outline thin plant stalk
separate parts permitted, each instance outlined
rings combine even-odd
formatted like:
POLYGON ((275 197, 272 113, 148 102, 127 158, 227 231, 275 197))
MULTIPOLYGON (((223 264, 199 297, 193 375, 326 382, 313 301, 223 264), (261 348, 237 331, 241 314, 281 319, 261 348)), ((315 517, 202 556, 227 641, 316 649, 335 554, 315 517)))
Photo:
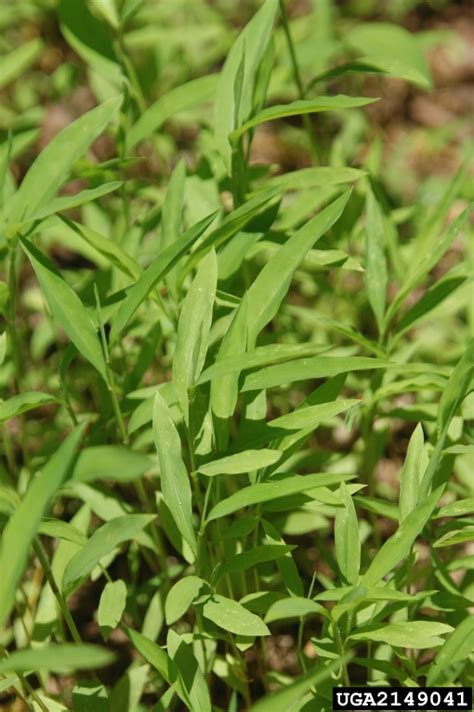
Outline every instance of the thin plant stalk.
POLYGON ((19 392, 20 384, 22 376, 22 369, 16 319, 16 302, 17 282, 16 267, 17 249, 16 245, 10 245, 8 252, 9 261, 8 274, 8 310, 7 331, 9 343, 14 369, 14 376, 13 374, 15 392, 19 392))
POLYGON ((126 446, 128 443, 128 437, 118 399, 115 381, 110 363, 110 356, 104 326, 102 320, 100 302, 97 286, 94 283, 94 291, 96 300, 97 316, 98 316, 99 328, 106 365, 107 386, 110 394, 119 432, 122 441, 126 446))
MULTIPOLYGON (((300 99, 304 99, 306 94, 297 59, 296 52, 292 37, 287 13, 286 9, 285 0, 279 0, 280 9, 282 20, 282 24, 288 48, 291 63, 294 82, 297 88, 298 94, 300 99)), ((313 164, 319 162, 319 155, 318 148, 314 133, 312 122, 308 114, 303 114, 302 117, 303 124, 308 137, 313 164)))
POLYGON ((71 635, 75 643, 80 645, 84 644, 73 618, 70 612, 65 599, 58 587, 47 556, 39 539, 34 542, 33 546, 35 553, 42 567, 48 582, 55 597, 63 617, 71 635))

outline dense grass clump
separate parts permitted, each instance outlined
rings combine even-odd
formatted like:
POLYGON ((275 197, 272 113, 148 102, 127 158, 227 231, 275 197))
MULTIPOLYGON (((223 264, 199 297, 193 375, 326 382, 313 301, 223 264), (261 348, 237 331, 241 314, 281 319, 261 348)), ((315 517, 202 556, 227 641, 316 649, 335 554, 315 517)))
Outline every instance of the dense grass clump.
MULTIPOLYGON (((469 265, 469 158, 422 181, 410 163, 387 146, 377 112, 391 86, 424 98, 433 86, 426 51, 441 39, 436 33, 410 33, 400 25, 354 17, 328 0, 292 10, 281 0, 237 4, 140 0, 19 0, 0 7, 4 35, 0 49, 0 374, 2 427, 0 477, 0 709, 16 699, 16 710, 111 712, 330 711, 333 686, 374 684, 390 686, 468 685, 472 676, 473 618, 472 423, 474 368, 472 269, 469 265)), ((444 134, 425 131, 424 141, 457 148, 448 126, 444 134)))

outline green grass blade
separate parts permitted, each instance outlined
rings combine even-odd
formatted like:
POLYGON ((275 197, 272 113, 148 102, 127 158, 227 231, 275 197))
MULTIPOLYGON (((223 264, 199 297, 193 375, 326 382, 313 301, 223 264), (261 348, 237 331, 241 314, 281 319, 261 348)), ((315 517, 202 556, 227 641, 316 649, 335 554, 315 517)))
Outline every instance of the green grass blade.
POLYGON ((421 259, 416 261, 416 266, 408 275, 406 280, 387 309, 384 321, 385 329, 389 325, 392 319, 410 293, 438 262, 458 235, 464 226, 470 212, 470 208, 466 208, 451 224, 448 228, 435 243, 430 245, 426 251, 422 253, 421 259))
POLYGON ((311 358, 303 358, 285 363, 271 366, 252 372, 245 377, 242 388, 242 392, 275 387, 297 381, 332 377, 341 374, 364 370, 387 368, 389 362, 374 358, 362 357, 355 357, 318 356, 311 358))
POLYGON ((129 151, 137 144, 150 136, 161 127, 163 123, 179 112, 186 111, 206 102, 213 100, 215 95, 218 78, 217 74, 197 78, 183 85, 174 88, 160 98, 143 113, 127 134, 127 147, 129 151))
POLYGON ((296 358, 300 358, 309 357, 320 352, 328 349, 328 344, 323 344, 310 342, 302 344, 271 344, 267 346, 258 347, 250 351, 240 354, 220 358, 212 365, 203 371, 197 382, 198 385, 211 381, 217 377, 262 366, 267 366, 275 363, 287 361, 296 358))
POLYGON ((255 217, 260 213, 262 209, 283 192, 281 187, 277 186, 263 191, 243 204, 228 214, 214 230, 207 236, 202 241, 198 248, 193 253, 188 260, 183 269, 180 276, 181 281, 190 270, 195 267, 205 253, 212 247, 216 249, 233 237, 255 217))
POLYGON ((335 540, 336 558, 343 580, 351 584, 356 584, 358 580, 361 557, 361 546, 357 516, 353 500, 345 484, 341 483, 339 492, 343 507, 337 509, 335 519, 335 540))
POLYGON ((306 675, 296 679, 293 683, 262 699, 252 706, 251 712, 288 712, 307 692, 313 688, 317 689, 318 685, 333 676, 350 657, 346 655, 335 661, 329 663, 325 662, 318 665, 306 675))
MULTIPOLYGON (((215 376, 211 379, 211 395, 210 399, 214 422, 214 428, 218 447, 221 451, 226 448, 228 442, 230 421, 237 404, 239 389, 238 378, 239 380, 239 371, 231 371, 233 372, 215 376)), ((247 300, 245 296, 240 306, 236 311, 229 329, 223 339, 221 343, 217 357, 217 364, 237 354, 239 355, 245 352, 247 344, 247 300)))
POLYGON ((366 207, 366 227, 365 232, 366 236, 365 247, 365 282, 368 299, 375 316, 380 333, 383 328, 383 321, 385 310, 386 294, 388 279, 387 265, 385 255, 385 233, 383 212, 370 186, 367 188, 366 207))
POLYGON ((211 581, 213 586, 224 576, 231 573, 242 572, 254 567, 260 563, 271 561, 276 561, 281 557, 294 550, 297 547, 281 544, 264 544, 234 555, 231 559, 222 562, 218 564, 212 574, 211 581))
POLYGON ((187 612, 193 601, 198 595, 204 584, 202 579, 194 575, 190 575, 180 579, 172 586, 167 596, 165 604, 165 616, 167 624, 171 625, 177 621, 187 612))
POLYGON ((246 26, 239 36, 230 50, 220 74, 216 92, 215 111, 214 115, 215 141, 229 173, 231 168, 231 148, 228 137, 230 133, 249 117, 258 70, 266 51, 267 46, 270 40, 277 7, 277 0, 265 0, 260 9, 246 26), (239 71, 242 73, 241 82, 241 91, 236 93, 235 89, 239 71))
POLYGON ((115 267, 128 276, 136 280, 139 278, 143 271, 139 264, 119 245, 111 239, 105 237, 101 235, 87 226, 60 216, 67 226, 104 257, 115 267))
POLYGON ((22 182, 20 187, 10 202, 6 217, 12 225, 25 221, 47 205, 67 178, 74 163, 84 155, 90 145, 103 131, 116 114, 122 101, 122 96, 110 100, 98 106, 85 114, 57 134, 38 156, 28 171, 22 182))
POLYGON ((447 639, 437 654, 429 669, 426 682, 428 686, 445 684, 456 679, 457 675, 455 668, 456 664, 467 661, 474 648, 474 616, 468 614, 459 624, 447 639))
POLYGON ((358 169, 347 167, 319 167, 313 167, 300 169, 272 177, 265 181, 265 187, 272 186, 281 186, 288 190, 306 190, 313 187, 349 183, 358 180, 366 175, 365 171, 358 169))
POLYGON ((30 392, 24 392, 0 403, 0 422, 3 422, 11 418, 16 417, 24 413, 47 404, 58 402, 58 399, 49 394, 34 391, 30 392))
POLYGON ((438 637, 452 631, 452 627, 441 623, 425 621, 412 621, 388 624, 384 624, 381 626, 371 626, 368 630, 355 633, 350 635, 348 639, 357 641, 364 640, 380 643, 384 643, 396 647, 415 649, 432 649, 443 644, 443 639, 438 637))
POLYGON ((361 581, 361 585, 374 586, 390 572, 409 554, 412 546, 432 515, 443 491, 444 487, 440 487, 436 490, 414 510, 408 515, 395 533, 387 539, 375 556, 361 581))
POLYGON ((340 217, 350 197, 350 192, 347 192, 323 210, 292 236, 285 243, 264 267, 248 290, 248 331, 250 344, 254 344, 257 336, 267 323, 273 318, 289 288, 293 275, 306 254, 314 245, 318 239, 328 231, 340 217))
POLYGON ((270 606, 265 616, 265 622, 269 623, 281 620, 288 620, 294 618, 303 618, 307 616, 313 615, 328 617, 328 612, 322 605, 308 598, 293 596, 294 597, 280 599, 270 606))
POLYGON ((48 204, 37 211, 28 218, 28 222, 32 222, 36 220, 42 220, 49 216, 59 213, 63 211, 78 207, 98 199, 115 191, 124 184, 120 181, 113 181, 101 185, 95 188, 87 189, 70 196, 63 196, 52 199, 48 204))
POLYGON ((177 240, 162 252, 158 257, 142 274, 126 295, 113 322, 110 337, 111 342, 117 340, 141 304, 145 301, 152 289, 158 285, 179 260, 210 225, 217 214, 213 213, 190 228, 177 240))
POLYGON ((155 396, 153 419, 153 430, 155 445, 157 450, 160 468, 161 487, 164 501, 168 507, 179 531, 194 553, 196 552, 196 538, 192 522, 192 498, 190 480, 185 466, 181 456, 181 442, 167 405, 161 394, 157 392, 155 396))
POLYGON ((98 624, 104 639, 107 640, 112 630, 117 627, 121 619, 126 606, 127 592, 126 583, 122 580, 108 581, 101 593, 98 609, 98 624))
POLYGON ((50 501, 71 472, 72 467, 77 454, 77 449, 84 433, 84 426, 79 426, 66 439, 32 482, 17 509, 8 522, 3 532, 0 559, 0 569, 2 573, 2 585, 0 591, 0 627, 2 627, 14 604, 16 591, 26 566, 29 550, 35 535, 50 501))
POLYGON ((92 13, 87 3, 79 2, 71 2, 67 0, 60 0, 58 4, 58 16, 60 29, 66 41, 71 47, 86 63, 93 70, 110 82, 112 86, 120 86, 123 76, 114 45, 114 36, 112 28, 108 26, 92 13))
POLYGON ((86 644, 82 645, 64 644, 58 645, 50 642, 47 646, 34 649, 18 650, 0 662, 0 674, 5 674, 10 672, 25 673, 32 671, 45 670, 56 672, 62 672, 72 669, 95 669, 109 666, 115 659, 115 654, 110 651, 100 647, 86 644))
POLYGON ((300 100, 287 104, 273 106, 263 110, 255 116, 244 123, 229 134, 229 139, 234 144, 241 136, 254 127, 266 122, 288 117, 328 111, 339 111, 347 109, 361 107, 372 103, 378 100, 361 97, 353 97, 341 95, 334 96, 324 96, 308 100, 300 100))
POLYGON ((317 488, 336 484, 351 479, 350 475, 330 473, 322 473, 302 476, 296 475, 273 482, 258 483, 241 489, 234 494, 215 505, 208 515, 208 522, 226 516, 246 507, 317 488))
POLYGON ((214 248, 201 261, 195 277, 190 287, 182 306, 177 331, 176 347, 173 359, 173 380, 180 405, 185 421, 189 424, 189 400, 188 389, 195 384, 201 373, 207 352, 209 335, 211 326, 217 282, 217 258, 214 248))
POLYGON ((103 480, 123 482, 130 482, 139 478, 153 465, 152 458, 149 456, 122 446, 114 445, 97 445, 82 449, 76 462, 71 480, 78 482, 90 482, 96 480, 103 480))
POLYGON ((237 635, 248 636, 265 636, 270 635, 270 631, 264 622, 257 616, 249 611, 236 601, 215 593, 212 597, 207 599, 202 605, 202 613, 204 617, 210 620, 223 629, 237 635))
POLYGON ((20 237, 22 248, 28 257, 35 272, 45 298, 57 324, 62 327, 78 350, 98 371, 105 380, 107 380, 105 359, 96 329, 87 311, 79 298, 48 259, 30 242, 26 238, 20 237))
POLYGON ((198 467, 199 472, 209 477, 223 474, 228 475, 233 475, 252 472, 274 464, 280 459, 281 454, 278 450, 261 449, 244 451, 237 454, 228 456, 203 464, 198 467))
POLYGON ((406 518, 416 507, 418 499, 418 493, 423 469, 424 447, 424 435, 422 425, 418 424, 413 432, 409 442, 403 467, 400 474, 400 488, 399 501, 400 523, 402 523, 406 518))
POLYGON ((113 518, 97 529, 86 543, 69 562, 64 571, 62 582, 62 589, 68 595, 94 568, 100 561, 104 557, 123 542, 133 539, 154 519, 156 515, 138 514, 131 514, 113 518))

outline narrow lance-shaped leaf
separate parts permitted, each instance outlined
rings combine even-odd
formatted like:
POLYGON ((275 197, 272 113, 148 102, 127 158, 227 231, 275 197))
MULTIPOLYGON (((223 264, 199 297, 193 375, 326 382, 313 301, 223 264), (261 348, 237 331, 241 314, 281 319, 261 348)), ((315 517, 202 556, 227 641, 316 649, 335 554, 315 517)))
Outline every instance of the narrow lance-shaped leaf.
POLYGON ((46 205, 53 197, 68 175, 72 166, 79 158, 83 156, 90 144, 100 135, 116 113, 122 101, 122 96, 110 100, 86 113, 55 136, 49 144, 42 151, 29 169, 18 190, 10 202, 7 217, 10 223, 19 223, 28 218, 46 205))
POLYGON ((320 604, 310 599, 299 596, 292 596, 292 597, 280 599, 270 606, 265 616, 265 622, 268 623, 281 620, 286 620, 294 618, 303 618, 307 616, 316 615, 327 617, 329 612, 320 604))
POLYGON ((469 391, 474 370, 474 337, 469 342, 465 352, 456 366, 447 385, 442 394, 439 405, 437 417, 437 429, 439 435, 448 427, 458 408, 469 391))
POLYGON ((451 634, 437 654, 429 669, 427 679, 427 685, 432 686, 438 684, 443 684, 455 680, 456 673, 452 672, 452 666, 456 666, 456 663, 467 661, 474 649, 474 616, 468 614, 466 618, 462 621, 451 634))
POLYGON ((191 575, 180 579, 173 585, 168 593, 165 604, 165 615, 167 624, 171 625, 180 619, 187 611, 193 601, 198 595, 204 584, 203 580, 197 576, 191 575))
POLYGON ((433 548, 438 548, 452 546, 465 543, 470 542, 474 539, 474 526, 467 526, 462 529, 454 530, 448 532, 442 536, 433 543, 433 548))
POLYGON ((416 266, 410 271, 404 283, 387 309, 384 319, 384 326, 387 327, 395 314, 402 305, 408 295, 414 288, 430 271, 438 262, 460 232, 464 225, 472 208, 468 207, 455 219, 437 241, 427 247, 426 251, 421 252, 421 259, 412 261, 416 266))
POLYGON ((123 482, 127 482, 135 480, 142 476, 153 464, 152 457, 119 445, 96 445, 91 447, 83 448, 78 457, 71 479, 77 482, 87 482, 95 480, 113 480, 123 482))
POLYGON ((331 473, 324 473, 303 476, 295 475, 278 481, 259 483, 246 487, 216 504, 208 515, 208 522, 232 513, 242 508, 275 499, 321 487, 339 483, 343 481, 351 479, 350 475, 331 473))
POLYGON ((70 0, 59 0, 57 7, 58 18, 61 31, 68 45, 98 74, 105 78, 111 88, 115 86, 119 87, 124 78, 114 45, 114 31, 89 9, 89 3, 83 2, 70 2, 70 0))
POLYGON ((433 483, 437 484, 436 477, 441 461, 449 426, 456 411, 472 387, 472 380, 474 372, 474 338, 471 339, 465 352, 454 369, 452 374, 444 390, 439 404, 437 416, 437 426, 438 440, 422 479, 419 490, 418 501, 423 501, 433 483))
POLYGON ((418 320, 423 319, 447 299, 452 296, 458 288, 467 283, 473 284, 474 276, 464 265, 457 265, 434 284, 426 290, 420 299, 410 308, 403 315, 397 325, 397 332, 396 337, 399 338, 406 330, 411 328, 418 320))
POLYGON ((452 627, 442 623, 427 621, 405 621, 400 623, 384 624, 382 626, 370 627, 367 631, 357 632, 350 635, 348 639, 355 640, 368 640, 387 644, 391 646, 416 649, 431 649, 444 643, 444 640, 438 636, 448 633, 452 631, 452 627))
POLYGON ((109 261, 111 265, 116 267, 128 276, 137 280, 143 271, 135 259, 126 253, 123 248, 111 239, 105 237, 88 227, 84 225, 61 216, 61 219, 78 235, 86 242, 109 261))
POLYGON ((345 656, 329 663, 320 664, 306 675, 296 679, 296 681, 272 694, 266 696, 262 699, 252 706, 252 712, 289 712, 303 697, 310 689, 315 688, 340 670, 340 666, 348 662, 349 656, 345 656))
POLYGON ((291 237, 285 243, 263 268, 247 292, 248 304, 248 331, 250 345, 254 344, 257 336, 264 327, 275 315, 290 285, 294 273, 308 251, 312 248, 319 238, 327 232, 341 216, 350 196, 350 190, 324 209, 291 237))
POLYGON ((335 539, 336 557, 339 568, 343 578, 350 584, 356 584, 358 580, 359 574, 361 555, 361 547, 357 517, 355 507, 351 496, 345 484, 341 482, 339 494, 344 507, 337 509, 335 519, 335 539))
POLYGON ((23 673, 43 669, 58 672, 62 672, 69 669, 91 669, 100 668, 108 665, 114 661, 115 656, 112 652, 97 646, 86 644, 80 645, 72 644, 50 645, 36 649, 26 649, 15 651, 7 659, 0 661, 0 674, 4 675, 9 672, 23 673))
POLYGON ((306 190, 314 186, 324 186, 334 184, 334 185, 353 182, 361 178, 366 174, 363 170, 346 167, 317 167, 305 168, 271 177, 266 181, 266 186, 278 185, 284 186, 286 190, 306 190))
POLYGON ((225 597, 215 593, 212 597, 207 599, 202 605, 202 614, 217 625, 225 630, 238 635, 249 636, 263 636, 270 635, 270 631, 264 622, 257 616, 249 611, 236 601, 225 597))
POLYGON ((85 427, 79 425, 61 445, 46 465, 33 480, 17 509, 8 522, 3 532, 0 556, 0 569, 2 573, 2 585, 0 589, 0 627, 2 627, 14 604, 16 590, 26 565, 29 549, 40 524, 42 518, 51 499, 70 473, 85 427))
POLYGON ((28 223, 37 220, 42 220, 47 217, 60 212, 86 204, 117 190, 123 183, 119 181, 113 181, 101 185, 95 188, 87 189, 81 191, 73 195, 61 196, 53 199, 44 206, 34 213, 28 218, 28 223))
POLYGON ((277 0, 266 0, 241 33, 228 53, 226 60, 220 74, 216 92, 216 98, 214 120, 216 144, 229 172, 231 167, 231 149, 228 138, 230 132, 247 119, 252 107, 252 97, 258 70, 271 36, 277 5, 277 0), (237 74, 243 70, 241 91, 236 94, 235 90, 237 74))
MULTIPOLYGON (((297 567, 290 551, 282 557, 277 559, 277 566, 280 572, 281 576, 289 594, 294 597, 295 596, 304 597, 304 585, 297 567)), ((266 541, 272 544, 276 544, 285 545, 285 542, 273 525, 264 519, 260 519, 266 535, 266 541)))
POLYGON ((231 354, 230 356, 219 358, 215 363, 204 370, 196 383, 201 384, 210 381, 219 376, 282 362, 288 361, 292 359, 309 357, 328 349, 327 344, 308 342, 301 344, 271 344, 267 346, 262 346, 241 354, 231 354))
POLYGON ((196 539, 192 521, 192 495, 189 477, 181 455, 181 441, 167 404, 158 391, 155 396, 153 420, 153 433, 159 461, 161 485, 164 501, 169 509, 179 531, 194 553, 196 552, 196 539))
MULTIPOLYGON (((215 377, 211 380, 211 394, 210 399, 214 422, 214 428, 218 447, 221 451, 226 448, 229 435, 229 422, 234 412, 237 402, 239 390, 238 385, 239 371, 215 377)), ((217 357, 217 365, 221 360, 244 353, 247 345, 247 298, 245 297, 235 313, 230 327, 222 340, 217 357)))
MULTIPOLYGON (((453 204, 461 191, 472 162, 473 148, 471 145, 466 152, 464 161, 454 176, 447 182, 443 192, 433 207, 432 211, 428 214, 421 227, 421 231, 413 245, 410 255, 411 257, 428 254, 435 244, 439 233, 442 230, 450 212, 453 204)), ((418 260, 412 258, 408 267, 408 271, 410 275, 417 271, 418 267, 418 260)))
MULTIPOLYGON (((469 498, 454 501, 440 508, 435 517, 436 519, 446 517, 455 517, 469 515, 474 511, 474 496, 469 498)), ((474 447, 471 445, 470 455, 474 455, 474 447)))
POLYGON ((182 698, 190 712, 212 712, 212 708, 208 686, 203 673, 195 656, 192 645, 186 642, 183 637, 179 635, 170 627, 167 637, 167 647, 168 653, 173 661, 178 674, 175 684, 181 689, 182 694, 182 698))
POLYGON ((111 519, 96 530, 87 542, 68 563, 64 571, 62 582, 62 588, 68 594, 90 573, 99 562, 117 546, 136 537, 155 517, 155 515, 139 514, 128 514, 111 519))
POLYGON ((273 201, 282 194, 282 188, 279 186, 275 186, 262 191, 225 216, 217 227, 204 237, 200 244, 189 258, 182 270, 180 274, 180 280, 196 266, 204 253, 206 253, 212 246, 216 249, 222 245, 235 235, 243 228, 266 207, 273 201))
POLYGON ((241 452, 234 455, 227 456, 199 466, 198 471, 207 476, 211 477, 222 474, 233 475, 233 474, 248 473, 272 465, 280 459, 282 453, 277 450, 263 449, 258 450, 250 450, 241 452))
POLYGON ((213 585, 224 576, 230 573, 245 571, 256 566, 260 563, 271 561, 276 561, 297 547, 289 545, 281 544, 264 544, 237 554, 227 561, 224 561, 217 565, 212 574, 211 581, 213 585))
POLYGON ((419 423, 413 432, 408 445, 405 461, 400 474, 400 489, 399 500, 400 522, 401 524, 411 512, 415 509, 418 499, 419 486, 424 468, 423 469, 424 456, 424 437, 422 425, 419 423))
POLYGON ((99 603, 98 612, 98 623, 105 640, 107 640, 112 630, 117 627, 121 619, 126 604, 127 590, 125 582, 121 580, 107 582, 102 592, 99 603))
POLYGON ((242 389, 243 392, 265 388, 270 388, 296 381, 332 377, 341 374, 355 371, 385 368, 389 365, 389 361, 373 358, 363 357, 316 356, 311 358, 303 358, 276 365, 272 365, 248 374, 245 378, 242 389))
POLYGON ((308 435, 322 423, 360 403, 360 401, 353 399, 341 400, 343 399, 314 405, 307 405, 297 409, 290 413, 274 419, 266 423, 256 423, 254 427, 243 434, 243 446, 258 447, 270 442, 279 441, 278 449, 285 451, 301 439, 305 440, 308 435), (293 431, 293 435, 289 434, 293 431))
POLYGON ((230 133, 229 137, 231 142, 235 142, 245 133, 252 128, 260 124, 286 117, 333 110, 336 111, 364 106, 374 102, 376 99, 360 97, 353 97, 341 95, 334 96, 322 96, 315 99, 305 100, 299 100, 288 104, 278 105, 265 109, 230 133))
POLYGON ((164 122, 179 112, 191 109, 200 104, 213 99, 215 94, 219 75, 215 74, 197 78, 180 86, 174 88, 161 97, 145 111, 131 128, 126 137, 128 150, 132 149, 137 143, 148 137, 162 126, 164 122))
POLYGON ((440 487, 436 490, 421 504, 407 516, 395 534, 387 539, 372 561, 361 581, 361 585, 373 586, 379 582, 384 576, 393 570, 398 563, 408 555, 414 542, 430 518, 442 494, 444 487, 440 487))
POLYGON ((125 297, 113 322, 110 337, 111 342, 116 340, 122 332, 139 307, 145 300, 151 291, 166 275, 191 246, 203 233, 216 217, 215 212, 200 221, 189 229, 177 240, 164 250, 150 266, 144 271, 125 297))
POLYGON ((367 189, 366 207, 365 248, 365 283, 369 302, 376 318, 379 331, 382 331, 385 308, 387 283, 388 279, 387 267, 385 255, 385 240, 384 217, 380 206, 370 186, 367 189))
POLYGON ((57 402, 58 399, 49 394, 35 391, 24 392, 0 403, 0 423, 17 416, 28 411, 42 406, 51 403, 57 402))
POLYGON ((51 262, 25 238, 20 238, 22 247, 29 259, 38 279, 43 293, 55 320, 64 330, 78 350, 99 372, 105 380, 107 379, 105 359, 96 329, 87 311, 79 298, 63 278, 51 262))
POLYGON ((39 527, 37 533, 71 542, 80 546, 86 545, 87 537, 75 526, 67 522, 53 518, 44 518, 39 527))
POLYGON ((209 335, 212 319, 217 281, 217 260, 215 250, 212 249, 201 261, 196 275, 187 294, 182 307, 178 326, 176 347, 173 359, 173 380, 185 421, 189 422, 189 400, 188 391, 191 386, 195 384, 202 370, 207 351, 209 335))
POLYGON ((322 422, 331 418, 360 403, 358 399, 341 399, 313 405, 308 405, 296 409, 290 413, 276 418, 265 424, 269 429, 299 430, 301 428, 314 428, 322 422))

